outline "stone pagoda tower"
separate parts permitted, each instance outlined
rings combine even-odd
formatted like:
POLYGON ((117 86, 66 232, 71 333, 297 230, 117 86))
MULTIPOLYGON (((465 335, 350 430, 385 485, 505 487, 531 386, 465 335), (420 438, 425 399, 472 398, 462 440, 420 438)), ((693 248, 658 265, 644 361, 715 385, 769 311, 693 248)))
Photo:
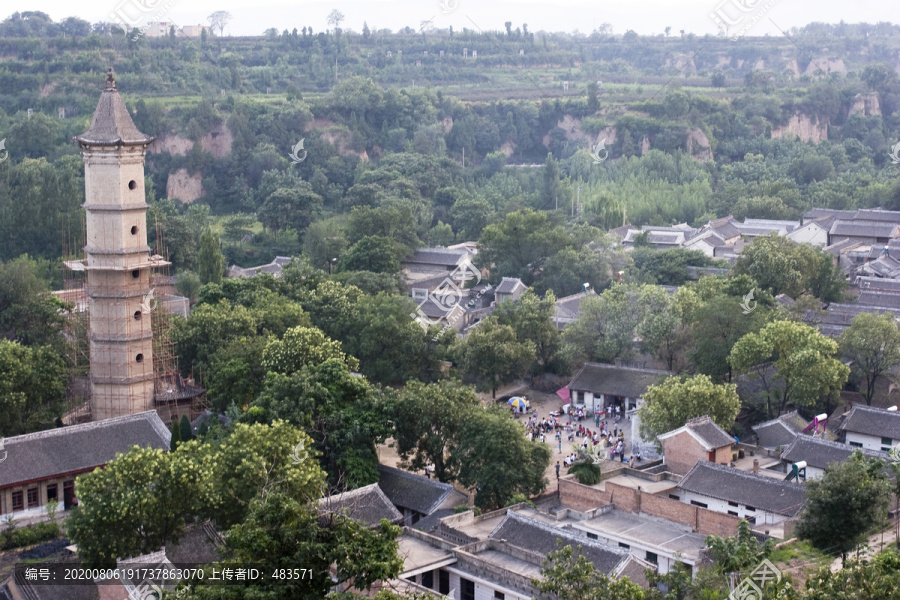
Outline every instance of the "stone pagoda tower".
POLYGON ((146 148, 155 139, 137 130, 116 87, 111 69, 88 131, 75 138, 81 148, 85 169, 86 251, 87 291, 90 301, 90 368, 92 420, 99 420, 154 409, 154 378, 151 317, 156 304, 150 283, 150 269, 167 263, 152 255, 147 242, 144 164, 146 148))

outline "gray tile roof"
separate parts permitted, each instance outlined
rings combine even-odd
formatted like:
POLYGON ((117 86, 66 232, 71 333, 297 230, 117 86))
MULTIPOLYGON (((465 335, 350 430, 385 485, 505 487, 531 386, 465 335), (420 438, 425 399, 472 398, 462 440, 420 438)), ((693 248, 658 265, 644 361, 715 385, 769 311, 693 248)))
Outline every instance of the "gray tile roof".
POLYGON ((830 235, 842 237, 846 236, 861 237, 895 237, 900 226, 896 223, 880 221, 840 220, 836 220, 829 231, 830 235))
POLYGON ((806 461, 809 466, 821 469, 825 469, 832 464, 843 462, 848 459, 854 450, 861 450, 865 456, 878 459, 887 459, 887 453, 853 447, 846 444, 830 441, 808 435, 798 435, 782 454, 782 460, 791 463, 806 461))
POLYGON ((735 227, 731 220, 718 225, 713 226, 713 230, 725 240, 731 239, 740 236, 741 232, 735 227))
POLYGON ((394 505, 415 511, 424 515, 430 515, 438 509, 449 499, 455 504, 460 504, 467 501, 467 497, 457 490, 452 485, 419 475, 383 465, 379 465, 379 486, 386 496, 394 505))
POLYGON ((851 218, 858 212, 854 210, 839 210, 824 208, 814 208, 803 215, 803 220, 804 224, 809 221, 821 219, 827 217, 851 218))
POLYGON ((111 69, 106 88, 101 94, 99 101, 88 130, 83 134, 74 138, 81 143, 97 145, 138 145, 149 144, 154 138, 141 133, 135 126, 122 98, 116 88, 111 69))
POLYGON ((861 291, 875 291, 896 292, 900 292, 900 280, 887 279, 876 277, 859 277, 857 282, 861 291))
POLYGON ((705 461, 699 461, 677 485, 678 489, 717 499, 748 505, 767 512, 791 517, 797 514, 805 501, 805 494, 802 484, 788 482, 747 472, 705 461))
POLYGON ((719 448, 725 446, 729 446, 735 443, 734 437, 727 433, 720 427, 708 416, 703 416, 688 421, 686 427, 706 442, 711 448, 719 448))
POLYGON ((860 305, 866 305, 880 307, 886 307, 900 309, 900 293, 873 291, 867 291, 860 292, 856 302, 860 305))
POLYGON ((875 221, 889 222, 891 223, 900 224, 900 211, 893 211, 874 209, 861 209, 856 211, 853 218, 854 220, 875 221))
POLYGON ((402 522, 403 516, 380 488, 378 484, 371 484, 361 488, 322 498, 317 502, 320 513, 329 514, 342 514, 373 528, 380 524, 381 519, 386 519, 390 522, 396 524, 402 522))
POLYGON ((839 430, 874 436, 900 440, 900 412, 860 405, 854 405, 849 414, 840 426, 839 430))
POLYGON ((592 291, 582 292, 561 298, 556 301, 557 313, 554 318, 573 320, 580 314, 580 308, 582 300, 586 297, 594 296, 596 292, 592 291))
POLYGON ((799 416, 796 410, 776 418, 750 427, 756 433, 758 445, 767 448, 771 448, 784 447, 792 443, 808 424, 806 420, 799 416))
POLYGON ((496 289, 496 293, 505 294, 512 294, 520 287, 526 287, 522 281, 518 278, 503 277, 496 289))
POLYGON ((169 450, 171 433, 154 410, 130 415, 42 431, 4 439, 4 449, 8 456, 0 465, 0 488, 53 477, 59 474, 89 470, 108 463, 119 453, 127 453, 134 445, 169 450))
POLYGON ((612 574, 629 559, 629 551, 580 536, 509 510, 503 520, 489 535, 490 539, 504 540, 511 545, 545 555, 558 550, 557 539, 562 540, 564 545, 576 547, 581 546, 581 554, 593 564, 598 571, 606 575, 612 574))
POLYGON ((413 263, 452 267, 457 265, 460 261, 469 255, 468 251, 460 249, 436 248, 419 248, 414 252, 412 256, 402 262, 405 264, 413 264, 413 263))
POLYGON ((649 386, 659 383, 662 379, 672 374, 666 371, 651 369, 644 369, 589 362, 582 367, 567 386, 570 390, 581 391, 589 391, 595 394, 604 394, 634 398, 639 398, 643 396, 649 386))

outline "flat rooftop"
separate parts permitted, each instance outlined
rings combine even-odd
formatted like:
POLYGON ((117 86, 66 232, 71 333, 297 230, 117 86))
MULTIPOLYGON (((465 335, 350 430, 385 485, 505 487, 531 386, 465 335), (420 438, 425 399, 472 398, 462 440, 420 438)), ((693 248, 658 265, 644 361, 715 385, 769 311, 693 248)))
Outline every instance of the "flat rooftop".
POLYGON ((640 487, 642 492, 654 494, 673 488, 677 485, 677 481, 667 480, 661 480, 657 482, 626 474, 619 474, 604 480, 595 486, 601 490, 606 491, 605 484, 609 482, 625 487, 636 489, 640 487))
POLYGON ((516 511, 522 514, 559 527, 570 526, 574 529, 593 532, 605 536, 611 536, 638 544, 644 544, 658 547, 673 553, 678 552, 686 558, 698 560, 705 546, 705 535, 693 533, 690 527, 648 515, 630 513, 615 509, 587 520, 580 520, 569 517, 557 520, 550 515, 542 514, 532 509, 516 511))
POLYGON ((400 535, 398 539, 398 554, 404 562, 400 576, 404 577, 416 574, 422 571, 428 571, 434 569, 436 565, 455 562, 455 557, 451 551, 437 548, 424 541, 408 535, 400 535))
POLYGON ((454 528, 474 538, 482 540, 487 539, 489 535, 500 523, 506 515, 506 510, 500 510, 488 518, 471 523, 461 524, 453 524, 454 528))
MULTIPOLYGON (((518 575, 529 578, 541 578, 541 566, 515 557, 502 551, 494 550, 485 550, 474 554, 477 558, 493 565, 500 567, 518 575)), ((465 570, 465 567, 458 566, 456 567, 465 570)))

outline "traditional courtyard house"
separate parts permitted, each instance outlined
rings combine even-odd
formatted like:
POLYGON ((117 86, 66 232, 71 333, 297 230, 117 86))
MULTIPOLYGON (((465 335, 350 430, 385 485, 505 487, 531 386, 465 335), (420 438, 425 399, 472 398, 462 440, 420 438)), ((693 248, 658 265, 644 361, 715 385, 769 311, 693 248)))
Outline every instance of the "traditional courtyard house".
POLYGON ((670 472, 684 475, 692 469, 698 461, 706 461, 717 464, 730 464, 732 457, 731 447, 735 442, 735 438, 723 430, 709 416, 705 416, 689 420, 686 425, 657 437, 662 445, 665 465, 670 472))
POLYGON ((706 461, 699 461, 684 477, 669 494, 670 498, 721 513, 745 519, 752 524, 776 524, 796 516, 805 502, 805 494, 802 485, 740 470, 706 461))
POLYGON ((889 451, 892 447, 900 443, 900 414, 894 406, 890 409, 884 409, 861 405, 854 405, 849 413, 839 427, 839 437, 850 446, 885 452, 889 451))
POLYGON ((57 501, 61 509, 67 510, 77 504, 74 484, 77 476, 106 465, 119 453, 126 453, 134 446, 169 450, 171 433, 154 410, 130 415, 31 433, 4 439, 0 455, 0 511, 5 518, 14 515, 18 519, 44 516, 48 502, 57 501))

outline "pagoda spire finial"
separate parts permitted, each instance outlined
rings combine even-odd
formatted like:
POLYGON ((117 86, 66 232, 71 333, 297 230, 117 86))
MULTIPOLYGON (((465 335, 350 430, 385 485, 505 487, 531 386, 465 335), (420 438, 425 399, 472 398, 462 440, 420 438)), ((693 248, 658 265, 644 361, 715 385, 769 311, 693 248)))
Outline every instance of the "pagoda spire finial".
POLYGON ((106 90, 116 90, 116 84, 112 67, 108 68, 107 86, 106 90))

